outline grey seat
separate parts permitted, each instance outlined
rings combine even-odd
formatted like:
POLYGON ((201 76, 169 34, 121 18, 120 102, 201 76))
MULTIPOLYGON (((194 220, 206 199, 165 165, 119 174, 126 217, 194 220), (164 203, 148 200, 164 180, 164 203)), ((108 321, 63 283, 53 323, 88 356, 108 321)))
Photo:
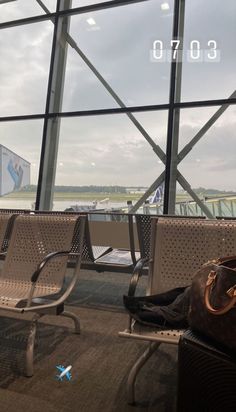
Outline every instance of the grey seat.
MULTIPOLYGON (((163 292, 172 288, 190 285, 194 274, 202 264, 210 260, 225 256, 236 255, 236 221, 189 219, 160 218, 151 220, 151 244, 149 266, 148 283, 146 294, 151 295, 163 292)), ((178 344, 178 342, 183 330, 159 330, 156 328, 145 326, 129 318, 129 324, 127 329, 119 333, 119 336, 130 339, 137 339, 149 342, 146 350, 139 358, 132 368, 129 374, 127 387, 128 401, 131 404, 135 402, 135 383, 137 375, 142 367, 160 345, 162 343, 178 344)), ((134 272, 131 280, 128 294, 132 296, 135 292, 142 270, 134 272)))
MULTIPOLYGON (((140 272, 147 274, 148 272, 148 267, 150 258, 151 246, 151 221, 154 217, 157 219, 164 216, 162 215, 154 215, 156 216, 145 214, 136 214, 135 217, 137 232, 140 251, 140 259, 137 264, 135 268, 135 273, 140 276, 141 274, 140 272)), ((188 216, 179 216, 169 215, 165 217, 171 218, 175 218, 182 219, 188 216)), ((204 219, 206 218, 201 216, 193 219, 204 219)), ((192 219, 193 217, 188 217, 188 219, 192 219)))
MULTIPOLYGON (((35 214, 40 215, 65 216, 84 216, 85 220, 85 225, 83 241, 81 267, 85 269, 96 269, 96 265, 94 264, 95 260, 108 253, 113 249, 109 246, 97 246, 92 245, 91 241, 89 225, 88 217, 88 213, 79 213, 68 211, 34 211, 35 214)), ((80 247, 80 235, 79 237, 80 229, 77 234, 77 227, 75 227, 73 238, 71 251, 76 253, 80 247)), ((68 265, 73 266, 74 264, 74 259, 72 254, 68 265)))
POLYGON ((4 253, 2 252, 5 252, 7 247, 10 234, 15 217, 16 216, 11 213, 4 213, 0 211, 0 251, 2 256, 4 257, 4 253))
MULTIPOLYGON (((95 261, 110 252, 111 252, 112 248, 109 246, 102 246, 92 245, 90 234, 89 226, 88 215, 86 215, 85 230, 83 241, 82 260, 82 268, 89 269, 91 268, 96 269, 96 265, 94 265, 95 261)), ((72 250, 76 250, 77 246, 78 238, 75 233, 73 240, 73 245, 72 250)))
POLYGON ((96 266, 102 270, 107 270, 115 272, 115 271, 132 273, 137 263, 140 259, 140 252, 135 250, 134 234, 133 227, 133 215, 128 213, 128 225, 129 241, 130 249, 125 249, 115 248, 110 251, 97 259, 95 261, 96 266))
POLYGON ((39 318, 46 314, 51 314, 68 316, 72 318, 75 324, 76 332, 79 333, 79 321, 75 315, 64 311, 64 302, 74 287, 77 280, 81 261, 82 243, 84 232, 84 217, 58 216, 18 215, 15 220, 6 256, 0 277, 0 314, 4 316, 5 310, 17 313, 21 313, 23 318, 27 312, 32 312, 32 321, 28 341, 26 355, 26 376, 33 376, 33 358, 34 344, 37 322, 39 318), (77 258, 73 274, 70 281, 64 291, 63 288, 67 265, 68 256, 69 257, 75 226, 79 224, 80 230, 80 250, 77 251, 77 258), (59 297, 53 300, 49 297, 59 293, 59 297))

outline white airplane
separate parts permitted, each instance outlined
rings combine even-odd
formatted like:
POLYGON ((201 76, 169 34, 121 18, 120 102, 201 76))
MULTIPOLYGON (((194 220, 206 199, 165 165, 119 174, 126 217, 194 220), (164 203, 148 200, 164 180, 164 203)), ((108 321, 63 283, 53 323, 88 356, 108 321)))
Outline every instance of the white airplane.
POLYGON ((56 375, 57 379, 61 381, 63 381, 63 379, 65 376, 67 380, 70 381, 72 377, 71 373, 70 372, 71 368, 72 370, 72 366, 70 365, 67 367, 62 366, 64 365, 59 365, 55 367, 61 372, 59 375, 56 375))

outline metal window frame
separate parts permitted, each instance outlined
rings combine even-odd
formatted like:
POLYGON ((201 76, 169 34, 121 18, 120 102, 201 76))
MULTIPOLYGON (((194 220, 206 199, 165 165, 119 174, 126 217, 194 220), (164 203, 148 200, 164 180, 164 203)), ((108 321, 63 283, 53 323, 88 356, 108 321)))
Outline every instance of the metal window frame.
MULTIPOLYGON (((56 41, 58 28, 58 23, 62 17, 83 14, 88 12, 114 8, 139 3, 147 2, 150 0, 115 0, 69 9, 62 9, 60 6, 61 1, 57 0, 57 7, 55 12, 51 13, 44 5, 42 0, 36 0, 38 4, 42 7, 45 13, 41 15, 0 23, 0 30, 7 28, 51 20, 54 24, 53 39, 51 53, 51 58, 48 81, 48 86, 45 112, 28 115, 6 116, 0 117, 0 122, 31 120, 35 120, 40 119, 44 121, 39 173, 37 189, 36 210, 42 207, 42 201, 43 171, 45 168, 46 146, 48 123, 55 121, 60 122, 61 118, 116 114, 126 114, 138 129, 152 147, 155 153, 163 162, 165 166, 165 170, 153 183, 146 192, 132 208, 130 212, 135 212, 145 199, 165 180, 164 203, 163 214, 175 213, 174 209, 176 193, 176 185, 177 180, 181 185, 192 197, 208 217, 213 217, 209 210, 192 190, 189 184, 177 169, 177 166, 206 132, 229 106, 236 104, 236 91, 227 99, 220 99, 185 102, 180 102, 181 74, 181 62, 173 60, 171 64, 169 102, 164 104, 152 105, 130 106, 126 107, 109 85, 92 64, 84 55, 82 56, 85 60, 88 66, 94 71, 98 78, 121 107, 116 108, 62 112, 51 111, 50 98, 52 91, 53 75, 55 75, 54 61, 58 46, 56 41), (221 106, 213 116, 208 121, 191 141, 178 154, 179 113, 181 109, 201 107, 207 107, 209 106, 221 106), (132 113, 156 111, 162 110, 168 111, 166 154, 156 145, 148 134, 134 117, 132 113)), ((173 31, 173 38, 178 38, 183 35, 185 12, 185 0, 174 0, 173 31)), ((67 33, 66 40, 80 55, 82 53, 70 35, 67 33)), ((53 185, 53 179, 50 179, 51 185, 53 185)), ((53 187, 50 188, 52 193, 53 187)))

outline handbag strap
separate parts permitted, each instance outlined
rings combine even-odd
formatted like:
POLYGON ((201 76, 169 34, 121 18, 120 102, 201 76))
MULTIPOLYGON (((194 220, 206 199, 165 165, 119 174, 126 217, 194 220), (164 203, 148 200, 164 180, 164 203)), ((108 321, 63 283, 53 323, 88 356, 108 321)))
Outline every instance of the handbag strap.
POLYGON ((221 257, 219 258, 210 260, 203 264, 203 266, 207 266, 213 264, 218 265, 222 265, 226 263, 226 264, 234 261, 235 263, 235 269, 236 267, 236 257, 235 255, 233 256, 221 257))
MULTIPOLYGON (((236 302, 236 284, 233 286, 226 292, 230 298, 229 302, 224 306, 222 308, 218 309, 213 308, 210 302, 210 296, 213 284, 214 284, 217 275, 216 271, 212 270, 211 270, 208 276, 205 289, 204 298, 205 303, 207 310, 211 313, 215 315, 221 315, 226 313, 231 309, 233 308, 236 302)), ((226 259, 230 261, 230 258, 226 259)))

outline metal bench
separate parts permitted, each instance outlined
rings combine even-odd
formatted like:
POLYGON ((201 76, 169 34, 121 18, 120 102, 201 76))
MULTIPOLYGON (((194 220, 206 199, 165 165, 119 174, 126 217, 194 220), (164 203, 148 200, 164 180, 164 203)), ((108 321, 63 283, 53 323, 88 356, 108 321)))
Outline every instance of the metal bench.
POLYGON ((4 259, 7 251, 8 245, 13 227, 15 218, 19 214, 27 214, 31 211, 27 209, 2 209, 1 207, 0 212, 0 219, 4 219, 7 221, 7 226, 3 228, 2 226, 3 233, 4 231, 4 236, 3 240, 0 238, 1 251, 0 258, 2 260, 4 259), (2 218, 2 216, 5 216, 5 218, 2 218))
POLYGON ((129 213, 126 217, 128 220, 129 245, 129 249, 125 249, 115 248, 101 257, 95 260, 96 267, 100 270, 116 272, 132 273, 137 263, 140 259, 140 252, 135 250, 134 232, 133 221, 133 215, 129 213))
POLYGON ((0 213, 0 260, 2 256, 2 258, 4 258, 10 235, 15 217, 15 215, 13 215, 10 213, 0 213))
POLYGON ((21 314, 24 320, 24 315, 31 311, 32 315, 31 323, 26 352, 26 376, 33 376, 33 359, 34 345, 37 323, 40 318, 46 314, 67 316, 73 319, 76 333, 79 333, 80 327, 79 320, 75 315, 64 310, 64 302, 76 284, 80 267, 82 250, 82 241, 84 233, 84 217, 62 216, 18 215, 15 220, 6 256, 0 276, 0 315, 6 315, 6 310, 15 313, 21 314), (67 260, 70 252, 75 226, 79 224, 80 230, 80 249, 78 250, 76 264, 72 275, 69 282, 65 286, 64 281, 67 265, 67 260), (56 294, 60 294, 53 300, 49 297, 56 294))
MULTIPOLYGON (((67 211, 32 211, 37 215, 42 215, 65 216, 84 216, 85 220, 85 226, 83 242, 82 255, 81 268, 86 269, 97 269, 95 262, 98 258, 111 251, 113 249, 108 246, 94 246, 91 244, 90 229, 89 231, 88 213, 79 213, 67 211)), ((73 237, 72 252, 76 253, 80 247, 80 239, 77 235, 77 229, 76 226, 73 237)), ((68 265, 73 266, 74 260, 72 255, 68 265)))
MULTIPOLYGON (((146 293, 150 295, 163 292, 172 288, 189 285, 195 272, 201 265, 209 260, 224 256, 236 254, 236 221, 224 220, 179 219, 165 218, 152 219, 150 259, 149 264, 148 285, 146 293)), ((160 345, 162 343, 178 344, 178 342, 183 330, 161 330, 143 325, 129 318, 128 328, 118 334, 123 338, 143 340, 149 342, 146 350, 139 358, 134 365, 131 370, 128 377, 127 387, 128 403, 133 404, 135 401, 135 383, 137 375, 142 367, 160 345)), ((139 279, 142 274, 142 270, 138 267, 135 271, 131 279, 128 295, 133 296, 135 292, 139 279)))

